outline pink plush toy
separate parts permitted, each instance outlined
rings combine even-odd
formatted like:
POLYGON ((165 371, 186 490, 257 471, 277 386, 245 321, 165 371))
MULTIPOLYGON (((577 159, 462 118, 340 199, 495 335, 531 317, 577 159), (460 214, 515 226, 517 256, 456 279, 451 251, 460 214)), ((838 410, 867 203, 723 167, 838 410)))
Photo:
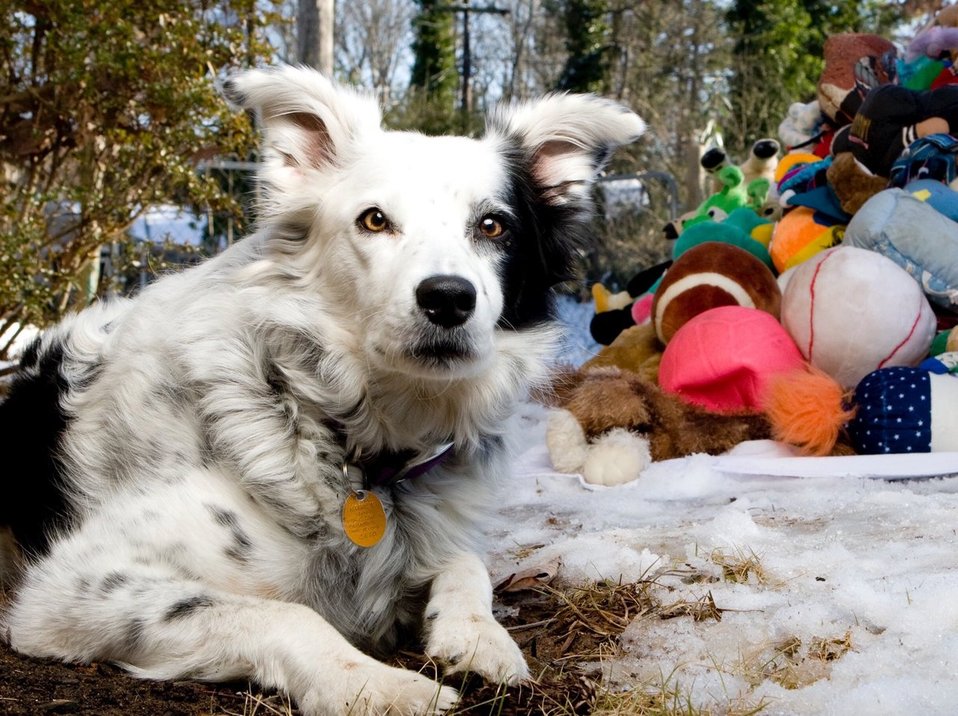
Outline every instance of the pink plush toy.
POLYGON ((777 374, 802 369, 806 363, 794 342, 775 317, 762 310, 740 306, 720 306, 696 315, 675 332, 663 353, 659 370, 659 383, 663 390, 714 412, 724 413, 762 410, 766 387, 770 379, 777 374))
POLYGON ((907 272, 890 259, 876 252, 849 246, 840 246, 820 253, 783 275, 782 323, 809 362, 833 378, 845 388, 853 388, 868 373, 884 366, 916 366, 927 354, 935 333, 936 322, 933 311, 920 286, 907 272))

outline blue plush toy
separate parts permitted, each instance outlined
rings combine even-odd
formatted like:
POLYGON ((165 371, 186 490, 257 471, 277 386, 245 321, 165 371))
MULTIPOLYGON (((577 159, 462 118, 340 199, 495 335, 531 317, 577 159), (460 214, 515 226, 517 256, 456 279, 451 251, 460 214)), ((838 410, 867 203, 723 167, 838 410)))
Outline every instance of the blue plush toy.
POLYGON ((861 380, 855 391, 856 415, 846 426, 855 449, 859 454, 958 451, 958 376, 945 373, 932 373, 920 367, 890 367, 874 371, 861 380))
POLYGON ((931 301, 953 311, 958 309, 958 223, 936 209, 931 202, 937 191, 925 193, 909 184, 909 191, 893 188, 880 192, 866 201, 851 220, 845 232, 843 244, 876 251, 891 259, 915 278, 931 301))

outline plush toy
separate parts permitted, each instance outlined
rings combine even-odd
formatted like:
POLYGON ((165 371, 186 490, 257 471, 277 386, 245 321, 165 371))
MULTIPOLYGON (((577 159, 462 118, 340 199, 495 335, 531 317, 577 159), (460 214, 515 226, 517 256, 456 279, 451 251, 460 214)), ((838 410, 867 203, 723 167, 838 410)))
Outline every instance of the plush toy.
POLYGON ((883 454, 958 450, 958 376, 934 373, 919 367, 896 366, 878 369, 865 375, 850 393, 844 393, 839 385, 826 376, 799 372, 780 376, 770 384, 765 407, 771 421, 775 437, 798 447, 808 454, 829 454, 843 429, 857 454, 883 454))
MULTIPOLYGON (((654 294, 662 280, 663 275, 673 262, 667 261, 639 272, 629 280, 625 291, 614 294, 600 284, 593 285, 592 289, 595 299, 596 313, 590 324, 590 332, 595 341, 603 345, 609 345, 624 329, 650 321, 654 294), (619 304, 627 304, 618 309, 619 304)), ((673 256, 676 260, 692 248, 706 242, 722 242, 742 248, 757 257, 771 269, 773 264, 767 247, 771 234, 772 223, 756 214, 752 209, 743 207, 733 210, 723 221, 705 221, 694 225, 680 235, 673 246, 673 256)))
POLYGON ((818 99, 821 110, 835 127, 840 127, 853 121, 866 95, 873 88, 893 82, 896 76, 897 49, 893 43, 877 35, 844 33, 830 36, 826 39, 823 50, 825 66, 818 83, 818 99))
POLYGON ((778 320, 780 314, 781 294, 774 275, 764 263, 750 253, 736 246, 719 242, 706 242, 691 248, 675 261, 656 290, 651 309, 652 321, 656 334, 663 344, 667 344, 678 330, 695 316, 717 306, 740 305, 765 311, 778 320))
POLYGON ((879 193, 867 201, 848 225, 844 240, 846 245, 872 251, 884 255, 911 275, 933 302, 949 310, 958 310, 958 233, 958 224, 945 216, 919 197, 902 189, 892 188, 879 193))
POLYGON ((796 267, 787 282, 782 299, 782 323, 808 361, 847 388, 853 387, 868 373, 878 368, 899 365, 915 365, 926 356, 935 332, 935 316, 918 283, 893 261, 876 252, 843 245, 820 253, 796 267))
POLYGON ((714 175, 721 185, 722 189, 708 197, 696 210, 693 216, 683 222, 682 226, 683 232, 695 224, 707 221, 722 221, 735 209, 748 206, 759 212, 765 204, 772 184, 766 178, 759 178, 746 183, 741 168, 734 166, 723 166, 714 175))
POLYGON ((775 181, 778 186, 779 193, 781 190, 781 183, 788 177, 792 176, 797 171, 801 171, 802 165, 814 164, 820 161, 824 158, 812 153, 806 152, 791 152, 783 157, 779 162, 775 174, 775 181))
POLYGON ((938 133, 920 138, 911 143, 892 164, 889 174, 889 186, 902 188, 910 182, 921 179, 934 180, 953 187, 958 186, 958 168, 955 163, 958 158, 958 140, 950 135, 938 133))
MULTIPOLYGON (((750 253, 771 268, 773 266, 768 250, 771 222, 759 216, 751 209, 743 207, 732 211, 727 217, 720 221, 706 221, 691 226, 678 237, 672 251, 673 261, 677 259, 694 247, 707 242, 720 242, 735 246, 750 253)), ((658 284, 653 284, 650 290, 655 290, 658 284)))
POLYGON ((608 345, 602 347, 595 356, 584 363, 581 368, 587 370, 594 368, 613 367, 637 374, 650 382, 658 383, 658 369, 662 353, 662 346, 651 323, 627 327, 608 345))
POLYGON ((910 182, 904 186, 904 191, 933 208, 941 214, 952 221, 958 222, 958 191, 934 179, 919 179, 910 182))
POLYGON ((624 291, 613 294, 600 283, 593 284, 592 289, 596 312, 590 323, 590 333, 596 342, 603 345, 610 345, 623 330, 650 320, 652 296, 649 292, 660 280, 662 275, 672 263, 671 260, 643 270, 630 279, 624 291))
POLYGON ((557 408, 551 412, 547 424, 546 443, 554 468, 560 472, 581 474, 591 484, 614 485, 636 479, 650 462, 685 456, 695 453, 719 454, 746 440, 770 437, 770 428, 764 416, 752 413, 717 415, 691 405, 666 394, 653 384, 637 375, 614 368, 581 370, 572 376, 564 376, 555 389, 557 408))
POLYGON ((889 181, 884 177, 875 175, 856 159, 852 152, 843 152, 835 156, 827 171, 827 182, 834 192, 842 208, 849 216, 853 216, 867 200, 887 187, 889 181))
POLYGON ((950 329, 940 331, 933 340, 929 357, 918 366, 935 374, 958 374, 958 326, 950 329))
MULTIPOLYGON (((744 180, 746 184, 758 178, 766 178, 771 184, 775 179, 775 172, 778 162, 778 154, 781 148, 779 142, 772 138, 765 138, 755 141, 749 151, 749 156, 739 167, 742 171, 744 180)), ((701 166, 710 174, 714 174, 722 168, 730 165, 730 159, 724 149, 720 147, 713 147, 705 152, 700 161, 701 166)))
POLYGON ((786 117, 780 124, 778 130, 780 138, 784 143, 790 153, 798 149, 811 149, 828 130, 827 130, 818 100, 807 103, 794 102, 789 106, 786 117))
POLYGON ((769 249, 771 259, 776 270, 781 273, 802 263, 818 253, 841 243, 846 228, 842 225, 835 224, 811 208, 800 206, 785 214, 775 227, 769 249))
POLYGON ((850 150, 873 174, 888 177, 893 163, 914 139, 938 133, 950 134, 958 131, 958 86, 950 85, 922 92, 895 85, 883 85, 871 90, 862 103, 852 124, 837 131, 832 147, 834 154, 850 150))
POLYGON ((805 361, 798 348, 779 322, 768 312, 741 306, 724 306, 711 309, 692 318, 676 332, 664 350, 659 367, 659 384, 664 391, 690 403, 717 413, 762 409, 765 389, 771 376, 804 368, 805 361))

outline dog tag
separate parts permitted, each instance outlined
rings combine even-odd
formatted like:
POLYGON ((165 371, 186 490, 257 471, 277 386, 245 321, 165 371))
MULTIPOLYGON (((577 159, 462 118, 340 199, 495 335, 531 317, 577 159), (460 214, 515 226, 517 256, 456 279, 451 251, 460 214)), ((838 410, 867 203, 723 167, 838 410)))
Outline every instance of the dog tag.
POLYGON ((359 490, 352 493, 347 497, 343 507, 342 516, 344 531, 351 541, 360 547, 369 548, 378 543, 384 535, 386 527, 386 516, 381 501, 372 491, 359 490))

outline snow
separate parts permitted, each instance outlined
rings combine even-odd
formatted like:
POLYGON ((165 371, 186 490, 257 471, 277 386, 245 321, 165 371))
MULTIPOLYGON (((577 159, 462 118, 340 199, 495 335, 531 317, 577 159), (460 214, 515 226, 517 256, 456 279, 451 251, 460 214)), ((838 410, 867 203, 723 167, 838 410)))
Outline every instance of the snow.
MULTIPOLYGON (((605 658, 599 666, 611 687, 627 689, 667 681, 699 708, 721 713, 743 705, 764 706, 762 714, 954 714, 958 698, 958 453, 941 454, 933 465, 944 476, 910 480, 862 476, 828 461, 805 477, 761 473, 753 456, 790 454, 769 452, 769 445, 747 446, 745 458, 718 459, 702 455, 650 465, 637 481, 616 487, 589 487, 578 476, 558 474, 552 468, 544 443, 546 408, 529 403, 519 417, 523 446, 499 510, 500 521, 490 529, 493 579, 560 559, 554 586, 582 585, 593 581, 655 579, 654 595, 665 604, 713 599, 722 619, 638 617, 620 637, 621 653, 605 658), (723 574, 722 562, 750 560, 759 566, 740 581, 723 574), (745 459, 752 459, 751 469, 736 473, 735 466, 745 459)), ((581 317, 567 305, 566 318, 581 332, 581 317)), ((572 342, 576 351, 588 353, 587 341, 572 342)), ((773 474, 777 457, 765 458, 773 474)))

